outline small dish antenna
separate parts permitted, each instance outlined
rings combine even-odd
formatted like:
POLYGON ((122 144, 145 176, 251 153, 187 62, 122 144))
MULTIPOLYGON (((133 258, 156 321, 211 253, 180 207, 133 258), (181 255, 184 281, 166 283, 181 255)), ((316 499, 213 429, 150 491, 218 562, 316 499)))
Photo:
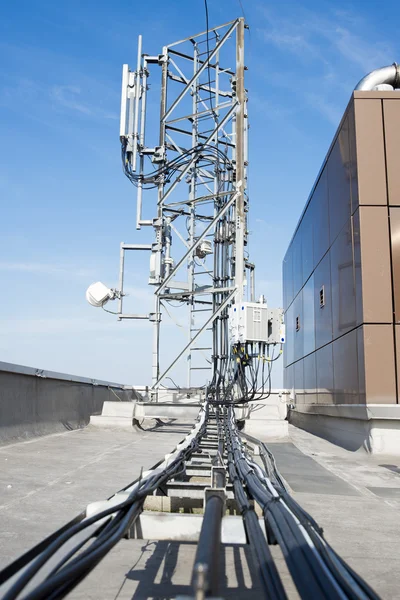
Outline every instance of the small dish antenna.
POLYGON ((108 287, 101 282, 96 282, 89 286, 86 292, 86 298, 89 303, 93 306, 98 307, 103 307, 109 300, 113 300, 120 297, 121 293, 114 289, 108 287))

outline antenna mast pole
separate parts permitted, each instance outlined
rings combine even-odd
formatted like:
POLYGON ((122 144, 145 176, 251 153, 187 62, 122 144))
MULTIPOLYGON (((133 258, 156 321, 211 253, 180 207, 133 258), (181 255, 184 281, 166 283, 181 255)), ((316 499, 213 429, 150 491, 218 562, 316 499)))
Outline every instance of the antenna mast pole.
POLYGON ((238 103, 236 111, 236 178, 238 194, 236 202, 236 221, 235 225, 236 229, 235 242, 236 246, 235 257, 235 264, 236 304, 240 304, 243 300, 244 290, 244 280, 245 262, 244 258, 246 227, 245 200, 245 168, 244 159, 245 103, 244 70, 244 20, 240 18, 236 32, 236 93, 238 103))

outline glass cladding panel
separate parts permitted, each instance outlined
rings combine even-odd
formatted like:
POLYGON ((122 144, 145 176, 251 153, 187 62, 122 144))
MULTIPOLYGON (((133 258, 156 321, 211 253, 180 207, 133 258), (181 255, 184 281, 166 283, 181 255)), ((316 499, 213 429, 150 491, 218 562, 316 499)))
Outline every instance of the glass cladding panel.
POLYGON ((328 344, 328 345, 320 349, 316 353, 317 388, 318 400, 318 404, 333 404, 333 359, 332 344, 328 344))
POLYGON ((326 166, 315 189, 313 196, 314 209, 313 220, 314 243, 313 247, 314 255, 314 268, 319 262, 329 247, 330 243, 329 230, 329 217, 328 198, 327 175, 326 166))
POLYGON ((367 404, 392 404, 396 403, 395 369, 394 350, 393 329, 392 325, 374 325, 364 325, 363 330, 363 346, 365 370, 365 384, 366 400, 367 404))
POLYGON ((303 284, 302 261, 302 237, 303 233, 302 222, 297 231, 294 239, 292 244, 293 248, 292 256, 293 256, 292 263, 293 261, 293 276, 294 296, 296 296, 301 288, 303 284))
POLYGON ((293 299, 293 274, 292 251, 292 244, 291 244, 285 256, 284 261, 284 290, 285 296, 284 300, 285 304, 285 311, 289 306, 293 299))
POLYGON ((317 354, 313 353, 308 356, 304 358, 303 362, 304 380, 304 395, 306 404, 317 404, 317 396, 316 373, 316 355, 317 354))
POLYGON ((348 114, 349 130, 350 163, 349 167, 351 176, 351 212, 354 213, 358 206, 358 182, 357 165, 356 142, 355 120, 354 111, 354 103, 353 101, 349 108, 348 114))
POLYGON ((383 136, 382 103, 381 99, 375 99, 357 98, 355 102, 356 150, 357 154, 358 185, 359 197, 359 205, 387 205, 386 182, 386 173, 383 136))
POLYGON ((296 396, 296 403, 300 404, 304 404, 304 379, 303 364, 303 360, 298 360, 294 365, 294 384, 296 396))
POLYGON ((313 270, 313 237, 314 203, 312 199, 304 215, 302 223, 302 274, 303 284, 306 282, 313 270))
POLYGON ((293 373, 294 369, 293 365, 289 365, 284 371, 284 388, 289 391, 289 393, 293 390, 294 386, 294 380, 293 373))
POLYGON ((287 252, 282 263, 282 306, 284 311, 286 311, 287 307, 287 292, 286 288, 287 284, 287 264, 286 262, 287 252))
POLYGON ((348 119, 346 118, 339 133, 336 141, 330 154, 327 162, 328 180, 329 214, 330 236, 330 241, 334 240, 350 216, 351 212, 350 171, 350 156, 348 126, 348 119))
POLYGON ((304 355, 309 354, 315 350, 315 328, 314 315, 315 311, 314 306, 314 275, 312 275, 304 286, 303 291, 303 333, 304 355))
POLYGON ((303 291, 301 290, 298 295, 293 302, 295 323, 294 334, 294 361, 301 359, 304 355, 304 330, 303 307, 303 291))
POLYGON ((287 366, 294 362, 294 343, 295 325, 294 308, 293 303, 288 309, 285 316, 286 322, 286 342, 284 345, 284 352, 286 356, 287 366))
POLYGON ((332 311, 331 288, 330 257, 329 251, 314 272, 314 293, 315 337, 316 349, 332 341, 332 311), (321 294, 323 294, 323 306, 320 301, 321 294))
POLYGON ((360 237, 360 225, 359 210, 356 210, 352 218, 353 238, 353 244, 355 284, 355 294, 356 316, 356 323, 358 327, 363 321, 363 314, 362 291, 362 281, 361 260, 360 237))
POLYGON ((354 330, 341 337, 333 342, 334 380, 334 400, 335 404, 359 404, 358 360, 357 349, 357 330, 354 330))
POLYGON ((399 143, 400 135, 400 98, 394 99, 384 99, 383 102, 386 152, 387 177, 389 205, 400 205, 400 170, 399 166, 400 156, 400 147, 399 143))
POLYGON ((390 211, 391 238, 392 256, 393 281, 393 285, 395 305, 395 321, 400 323, 400 207, 398 208, 391 208, 390 211))
POLYGON ((332 308, 333 339, 337 338, 356 326, 356 312, 355 289, 352 236, 351 223, 350 218, 334 242, 330 251, 331 261, 332 308))

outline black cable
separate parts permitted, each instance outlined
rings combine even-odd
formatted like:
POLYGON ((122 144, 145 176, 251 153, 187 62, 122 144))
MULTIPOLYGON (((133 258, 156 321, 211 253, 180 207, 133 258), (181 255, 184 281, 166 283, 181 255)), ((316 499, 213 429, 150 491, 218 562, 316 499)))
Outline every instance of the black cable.
POLYGON ((258 562, 260 575, 267 597, 273 599, 287 599, 286 593, 272 557, 271 553, 264 536, 260 528, 257 516, 247 497, 238 475, 233 453, 231 440, 228 434, 226 440, 228 450, 227 454, 228 466, 228 471, 234 490, 235 499, 239 506, 243 518, 248 540, 256 560, 258 562))
POLYGON ((165 379, 167 379, 171 381, 175 387, 175 388, 179 390, 181 389, 180 386, 177 385, 171 377, 165 377, 165 379))
MULTIPOLYGON (((105 524, 102 524, 83 541, 81 540, 58 564, 44 581, 24 598, 31 600, 37 600, 41 598, 61 598, 76 585, 89 571, 93 569, 109 550, 121 539, 140 513, 144 498, 172 476, 177 476, 182 470, 184 463, 198 446, 198 442, 205 430, 204 423, 194 440, 186 448, 179 452, 173 463, 167 466, 161 473, 157 473, 142 482, 138 482, 138 488, 133 491, 126 501, 111 507, 92 517, 82 520, 75 520, 51 536, 47 540, 25 556, 22 568, 27 567, 2 599, 9 600, 16 598, 34 576, 64 543, 77 534, 107 517, 113 515, 115 516, 105 524), (96 533, 98 537, 89 547, 72 560, 72 558, 96 533)), ((2 581, 5 582, 19 571, 18 567, 22 564, 20 558, 2 573, 2 581)))
MULTIPOLYGON (((274 485, 278 495, 272 495, 270 490, 258 476, 257 471, 260 467, 248 460, 241 450, 241 443, 236 431, 232 426, 233 416, 231 411, 226 421, 233 444, 235 464, 243 483, 263 509, 267 528, 272 530, 274 536, 281 547, 289 569, 302 598, 316 597, 331 598, 345 598, 353 600, 379 599, 375 592, 340 558, 323 538, 322 530, 307 512, 303 510, 282 486, 274 485), (307 543, 301 528, 307 531, 313 545, 314 549, 307 543), (318 586, 312 591, 310 586, 314 585, 318 586)), ((276 479, 280 478, 274 459, 271 464, 276 472, 276 479)), ((250 439, 255 439, 243 434, 250 439)))
MULTIPOLYGON (((320 574, 315 574, 313 567, 315 560, 310 547, 305 547, 305 540, 298 540, 297 531, 291 530, 290 524, 286 522, 285 516, 274 510, 269 521, 274 527, 273 531, 281 546, 289 570, 300 593, 303 598, 339 598, 330 594, 332 585, 331 581, 325 581, 325 596, 324 589, 318 581, 320 574)), ((270 503, 273 508, 278 505, 272 501, 272 496, 267 494, 262 484, 258 481, 251 468, 249 468, 245 459, 239 449, 240 443, 237 438, 237 434, 231 430, 230 434, 234 450, 234 462, 237 470, 243 482, 251 495, 263 509, 270 503)), ((228 412, 228 430, 230 418, 233 416, 228 412)))

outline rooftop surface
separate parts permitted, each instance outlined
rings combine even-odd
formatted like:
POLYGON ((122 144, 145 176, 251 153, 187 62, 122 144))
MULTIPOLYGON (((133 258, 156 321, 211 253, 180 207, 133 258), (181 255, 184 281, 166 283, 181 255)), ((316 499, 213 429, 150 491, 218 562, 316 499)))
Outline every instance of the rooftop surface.
MULTIPOLYGON (((187 434, 190 424, 173 422, 147 431, 87 428, 0 447, 0 568, 82 511, 89 502, 104 499, 139 476, 141 467, 149 468, 187 434)), ((290 438, 282 442, 267 441, 275 456, 279 469, 289 485, 295 498, 323 527, 326 538, 347 562, 385 599, 399 598, 400 576, 398 568, 398 552, 400 533, 400 459, 395 457, 369 456, 363 453, 351 453, 315 436, 290 426, 290 438)), ((182 594, 191 594, 190 579, 196 548, 196 544, 151 540, 122 540, 87 578, 70 594, 69 598, 117 599, 172 598, 182 594)), ((224 598, 260 598, 262 593, 247 547, 225 545, 222 550, 227 575, 221 586, 220 596, 224 598)), ((274 546, 272 552, 288 585, 289 598, 297 598, 278 547, 274 546)))

